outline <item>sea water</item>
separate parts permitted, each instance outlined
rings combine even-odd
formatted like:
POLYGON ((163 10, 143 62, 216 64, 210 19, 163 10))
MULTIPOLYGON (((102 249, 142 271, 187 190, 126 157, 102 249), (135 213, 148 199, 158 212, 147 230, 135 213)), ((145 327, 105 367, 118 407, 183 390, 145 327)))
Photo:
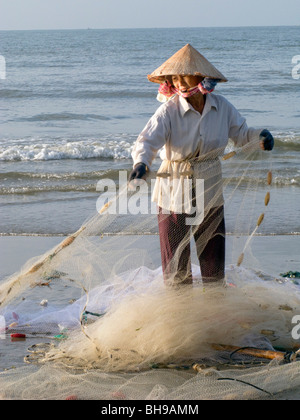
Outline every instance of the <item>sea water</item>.
MULTIPOLYGON (((275 148, 272 154, 273 185, 272 200, 273 215, 262 228, 263 234, 300 234, 300 172, 300 80, 295 77, 293 58, 299 54, 299 27, 287 27, 201 28, 101 30, 30 31, 0 31, 0 53, 6 61, 6 78, 0 80, 0 235, 66 235, 75 231, 85 219, 94 214, 99 194, 96 189, 97 182, 104 177, 118 181, 120 171, 129 171, 132 167, 131 150, 139 133, 160 104, 156 100, 158 85, 148 82, 147 76, 186 43, 190 43, 226 75, 229 81, 218 85, 216 93, 223 95, 246 117, 249 126, 269 129, 275 137, 275 148)), ((158 168, 159 158, 153 164, 153 170, 158 168)), ((231 230, 229 214, 227 228, 231 230)))

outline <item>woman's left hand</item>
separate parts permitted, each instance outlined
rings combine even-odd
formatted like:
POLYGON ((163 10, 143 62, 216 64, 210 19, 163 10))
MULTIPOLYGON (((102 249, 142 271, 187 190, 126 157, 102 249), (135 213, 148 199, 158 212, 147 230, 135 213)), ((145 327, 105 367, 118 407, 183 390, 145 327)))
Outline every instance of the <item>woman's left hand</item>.
POLYGON ((262 138, 260 144, 260 148, 261 146, 262 150, 270 151, 273 149, 274 145, 274 139, 271 133, 266 129, 264 129, 260 134, 260 138, 262 138))

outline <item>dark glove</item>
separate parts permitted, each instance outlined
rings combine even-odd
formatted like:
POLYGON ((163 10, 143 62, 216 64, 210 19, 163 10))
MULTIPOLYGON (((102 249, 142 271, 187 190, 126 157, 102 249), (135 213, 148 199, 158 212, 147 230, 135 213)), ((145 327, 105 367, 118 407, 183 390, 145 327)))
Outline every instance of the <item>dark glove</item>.
POLYGON ((143 163, 138 163, 131 172, 129 177, 129 181, 131 181, 135 179, 144 179, 146 175, 147 171, 147 166, 143 163))
POLYGON ((271 133, 266 129, 265 129, 260 133, 260 137, 262 137, 262 139, 264 150, 269 151, 270 151, 273 149, 274 145, 274 139, 271 133))

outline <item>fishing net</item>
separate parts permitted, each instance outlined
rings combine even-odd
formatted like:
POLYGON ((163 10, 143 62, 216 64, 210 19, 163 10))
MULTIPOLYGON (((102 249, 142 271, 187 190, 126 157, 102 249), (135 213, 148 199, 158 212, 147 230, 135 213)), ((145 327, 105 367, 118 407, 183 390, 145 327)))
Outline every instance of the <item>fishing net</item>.
POLYGON ((275 278, 262 271, 251 245, 263 228, 271 210, 272 188, 272 166, 271 153, 261 151, 257 140, 237 149, 230 143, 224 154, 191 159, 178 168, 175 163, 169 163, 150 173, 146 182, 128 184, 128 173, 120 174, 119 186, 103 179, 98 183, 99 197, 95 215, 83 223, 80 229, 45 254, 30 261, 18 272, 0 283, 0 315, 5 318, 6 335, 17 334, 16 339, 26 336, 28 346, 24 346, 24 365, 0 374, 1 397, 7 399, 65 399, 72 396, 76 399, 237 399, 270 398, 299 385, 299 364, 292 335, 293 319, 299 308, 300 297, 297 285, 287 277, 275 278), (163 198, 169 197, 162 210, 151 201, 159 182, 164 190, 163 198), (174 209, 174 193, 182 195, 181 208, 174 209), (224 213, 226 226, 226 266, 222 264, 225 236, 224 213), (30 337, 39 342, 30 346, 30 337), (192 217, 182 216, 182 209, 192 217))

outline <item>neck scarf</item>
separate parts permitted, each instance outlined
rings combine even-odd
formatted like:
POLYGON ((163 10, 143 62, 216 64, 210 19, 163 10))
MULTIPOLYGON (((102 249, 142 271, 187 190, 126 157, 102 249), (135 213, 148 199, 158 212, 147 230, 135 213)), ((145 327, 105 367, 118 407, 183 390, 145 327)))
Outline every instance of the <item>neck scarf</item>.
POLYGON ((177 94, 185 98, 188 98, 200 92, 204 95, 212 92, 215 88, 220 79, 204 78, 204 80, 194 87, 187 90, 187 92, 182 92, 172 86, 170 82, 166 81, 160 85, 157 99, 161 102, 165 102, 169 100, 173 95, 177 94))

